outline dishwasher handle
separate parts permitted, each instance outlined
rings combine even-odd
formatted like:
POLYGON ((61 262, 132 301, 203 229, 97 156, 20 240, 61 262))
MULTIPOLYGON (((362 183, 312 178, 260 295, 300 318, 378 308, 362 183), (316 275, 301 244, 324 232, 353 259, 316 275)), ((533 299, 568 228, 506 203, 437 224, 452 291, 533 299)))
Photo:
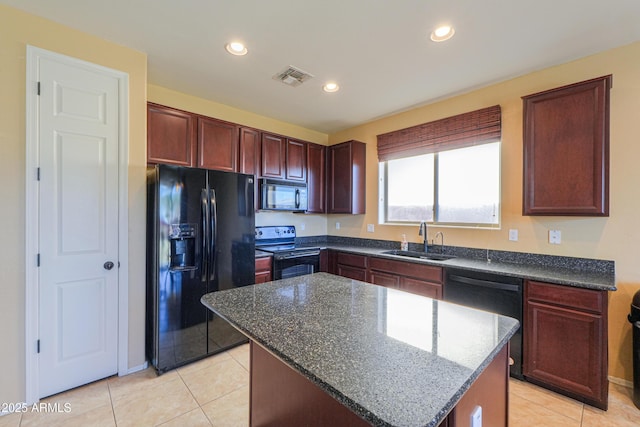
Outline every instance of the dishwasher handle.
POLYGON ((466 277, 452 274, 448 276, 448 279, 461 283, 495 289, 508 291, 515 292, 521 292, 522 285, 503 283, 466 277))

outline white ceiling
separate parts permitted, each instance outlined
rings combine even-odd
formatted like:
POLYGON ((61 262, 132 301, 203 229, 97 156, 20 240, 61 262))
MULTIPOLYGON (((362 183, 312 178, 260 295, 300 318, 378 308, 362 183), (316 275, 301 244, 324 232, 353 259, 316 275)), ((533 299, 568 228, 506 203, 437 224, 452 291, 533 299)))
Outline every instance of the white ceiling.
POLYGON ((331 133, 409 108, 611 48, 640 40, 640 0, 247 0, 0 0, 0 2, 147 53, 149 83, 172 89, 325 133, 331 133), (316 76, 294 89, 274 80, 272 76, 291 64, 316 76), (429 41, 429 32, 441 23, 449 23, 457 29, 454 38, 443 44, 429 41), (233 39, 243 40, 250 51, 245 57, 234 57, 225 52, 224 44, 233 39), (320 87, 328 80, 337 80, 342 90, 332 94, 324 93, 320 87))

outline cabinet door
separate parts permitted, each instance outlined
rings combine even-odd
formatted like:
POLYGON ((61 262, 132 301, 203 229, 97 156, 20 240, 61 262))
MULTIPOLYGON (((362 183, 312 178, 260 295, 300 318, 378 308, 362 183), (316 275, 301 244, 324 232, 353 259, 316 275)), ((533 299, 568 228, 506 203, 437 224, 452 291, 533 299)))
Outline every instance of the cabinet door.
POLYGON ((607 317, 606 292, 586 289, 575 288, 531 281, 527 281, 525 289, 524 346, 524 357, 523 374, 533 382, 555 389, 582 401, 603 409, 607 408, 608 393, 607 364, 607 317))
POLYGON ((244 127, 240 127, 239 146, 239 159, 238 172, 248 174, 258 175, 260 148, 260 132, 255 129, 244 127))
POLYGON ((294 181, 300 181, 305 182, 307 177, 307 159, 306 155, 307 147, 307 143, 288 139, 286 146, 286 179, 294 181))
POLYGON ((326 147, 315 144, 307 144, 307 177, 308 205, 307 212, 312 213, 326 213, 325 202, 325 190, 326 186, 325 179, 326 147))
POLYGON ((234 172, 237 172, 238 142, 238 127, 233 124, 209 118, 198 117, 198 159, 197 166, 201 168, 211 169, 234 172))
POLYGON ((263 132, 261 140, 261 176, 271 178, 285 179, 286 176, 285 171, 286 141, 284 137, 263 132))
POLYGON ((256 272, 255 275, 255 282, 253 282, 257 284, 259 283, 263 283, 268 282, 272 280, 271 273, 270 271, 264 271, 260 272, 256 272))
POLYGON ((350 141, 329 147, 328 162, 327 213, 365 214, 365 201, 366 157, 365 159, 366 147, 364 143, 356 141, 350 141))
POLYGON ((351 171, 351 145, 339 144, 339 146, 333 146, 329 148, 329 173, 328 200, 328 213, 351 213, 352 186, 351 171))
POLYGON ((404 277, 401 279, 399 288, 404 291, 438 300, 442 299, 442 284, 434 283, 412 278, 404 277))
POLYGON ((609 94, 612 76, 603 77, 524 97, 524 168, 523 213, 527 215, 562 215, 609 216, 609 94))
POLYGON ((169 164, 193 167, 195 163, 196 153, 196 116, 187 112, 151 103, 147 104, 147 163, 152 164, 169 164))
MULTIPOLYGON (((260 132, 255 129, 244 127, 240 127, 239 146, 239 155, 238 172, 258 176, 259 174, 260 160, 260 132)), ((254 207, 257 212, 260 206, 259 201, 259 196, 260 198, 258 179, 256 179, 254 183, 254 207)))
POLYGON ((378 285, 396 289, 400 288, 400 277, 396 275, 389 273, 381 272, 372 270, 369 274, 369 282, 378 285))

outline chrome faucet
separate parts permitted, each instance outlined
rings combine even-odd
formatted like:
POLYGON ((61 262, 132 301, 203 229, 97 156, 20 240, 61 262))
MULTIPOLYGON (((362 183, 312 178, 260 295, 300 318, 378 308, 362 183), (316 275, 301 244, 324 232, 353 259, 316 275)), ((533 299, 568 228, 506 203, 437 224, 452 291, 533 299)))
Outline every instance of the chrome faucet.
POLYGON ((424 240, 424 252, 427 253, 428 251, 428 245, 427 228, 427 224, 425 221, 421 221, 419 227, 419 236, 423 236, 424 240))
POLYGON ((438 237, 439 235, 441 239, 440 249, 440 253, 443 254, 444 254, 444 234, 441 232, 437 232, 435 235, 434 239, 434 243, 437 241, 438 237))

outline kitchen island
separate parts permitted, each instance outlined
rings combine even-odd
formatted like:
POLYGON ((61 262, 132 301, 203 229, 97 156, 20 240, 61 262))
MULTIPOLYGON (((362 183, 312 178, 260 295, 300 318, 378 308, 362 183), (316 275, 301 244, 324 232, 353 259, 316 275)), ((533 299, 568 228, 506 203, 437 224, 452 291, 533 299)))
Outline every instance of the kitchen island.
POLYGON ((469 425, 469 415, 481 406, 485 425, 506 426, 507 414, 508 363, 507 350, 509 340, 519 325, 514 319, 324 273, 303 276, 204 295, 202 302, 249 337, 251 341, 251 425, 352 425, 409 426, 469 425))

